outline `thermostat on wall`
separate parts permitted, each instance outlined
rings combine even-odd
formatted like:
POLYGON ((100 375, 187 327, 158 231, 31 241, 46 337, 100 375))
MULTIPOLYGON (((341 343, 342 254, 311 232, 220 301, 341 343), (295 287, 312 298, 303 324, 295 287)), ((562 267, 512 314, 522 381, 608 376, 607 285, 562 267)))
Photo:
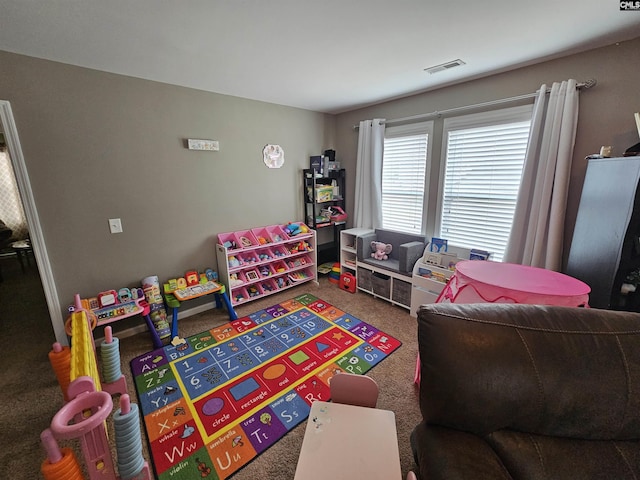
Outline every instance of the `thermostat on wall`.
POLYGON ((219 151, 219 143, 218 141, 202 139, 188 139, 188 149, 193 150, 219 151))

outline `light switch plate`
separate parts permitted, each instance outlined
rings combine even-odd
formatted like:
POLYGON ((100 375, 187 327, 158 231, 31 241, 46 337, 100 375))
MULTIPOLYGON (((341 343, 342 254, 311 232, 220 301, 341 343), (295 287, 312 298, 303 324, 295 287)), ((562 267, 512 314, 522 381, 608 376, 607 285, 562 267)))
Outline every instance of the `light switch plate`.
POLYGON ((113 219, 109 219, 109 224, 110 232, 113 234, 118 233, 122 233, 123 231, 121 220, 120 218, 117 218, 113 219))
POLYGON ((218 141, 202 139, 188 139, 188 148, 191 150, 219 151, 219 143, 218 141))

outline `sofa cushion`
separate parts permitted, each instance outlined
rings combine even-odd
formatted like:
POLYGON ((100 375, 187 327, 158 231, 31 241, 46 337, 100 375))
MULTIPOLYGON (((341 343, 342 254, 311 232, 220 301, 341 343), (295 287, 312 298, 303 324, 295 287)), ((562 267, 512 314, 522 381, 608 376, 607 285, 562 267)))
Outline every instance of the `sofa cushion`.
POLYGON ((423 479, 460 479, 509 478, 518 479, 559 478, 640 478, 640 314, 583 308, 513 304, 431 304, 420 307, 418 314, 418 336, 421 367, 420 402, 423 420, 412 433, 412 446, 423 479))

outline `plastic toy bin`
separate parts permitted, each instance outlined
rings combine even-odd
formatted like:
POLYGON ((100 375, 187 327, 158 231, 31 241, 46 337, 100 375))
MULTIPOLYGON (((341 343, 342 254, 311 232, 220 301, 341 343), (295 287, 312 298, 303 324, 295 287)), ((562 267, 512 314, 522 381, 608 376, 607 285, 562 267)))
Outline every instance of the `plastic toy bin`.
POLYGON ((274 253, 274 257, 285 257, 289 255, 289 251, 283 246, 275 246, 270 249, 274 253))
POLYGON ((258 271, 257 269, 253 268, 254 269, 246 270, 244 271, 245 279, 246 279, 246 283, 250 283, 259 281, 262 277, 258 271))
MULTIPOLYGON (((309 234, 300 233, 296 235, 289 235, 285 229, 286 225, 282 227, 285 237, 283 238, 288 239, 295 239, 301 237, 307 237, 308 235, 309 234)), ((303 222, 291 222, 292 225, 296 225, 305 226, 308 230, 312 230, 303 222)))
POLYGON ((245 287, 241 287, 239 288, 233 289, 231 293, 232 293, 231 298, 233 304, 237 304, 246 301, 250 298, 248 293, 245 287))
POLYGON ((259 262, 265 262, 275 259, 273 251, 269 248, 263 248, 265 249, 260 249, 256 251, 256 253, 259 262))
POLYGON ((239 239, 234 232, 228 232, 226 233, 222 233, 218 234, 218 244, 225 246, 229 250, 234 250, 242 248, 242 245, 239 239))
POLYGON ((231 286, 230 284, 231 289, 234 289, 240 287, 246 283, 246 276, 245 278, 243 271, 238 271, 240 272, 232 273, 230 275, 230 279, 231 286), (232 283, 234 280, 234 275, 237 280, 235 280, 236 284, 232 283))
POLYGON ((275 274, 275 270, 271 264, 265 264, 257 267, 258 271, 260 275, 260 278, 267 278, 272 276, 275 274))
POLYGON ((277 275, 285 272, 288 271, 288 267, 286 265, 283 261, 277 261, 272 264, 272 267, 274 271, 274 274, 277 275))
POLYGON ((286 266, 290 269, 297 269, 311 264, 311 258, 307 255, 303 255, 305 256, 295 257, 285 260, 286 266))
POLYGON ((267 294, 277 290, 278 288, 275 281, 272 279, 266 279, 268 280, 261 281, 259 284, 260 288, 262 289, 263 293, 267 294))
POLYGON ((259 245, 264 245, 269 244, 273 242, 271 235, 267 229, 268 228, 255 228, 250 230, 254 235, 259 245))
POLYGON ((266 229, 273 242, 280 242, 286 240, 288 237, 279 225, 274 225, 270 226, 267 226, 266 229))
POLYGON ((254 234, 249 230, 240 231, 234 232, 236 237, 238 240, 238 246, 241 248, 248 248, 259 245, 258 241, 254 234))
POLYGON ((250 252, 241 253, 237 255, 237 258, 239 258, 242 264, 246 266, 251 266, 252 264, 256 264, 260 262, 258 254, 254 251, 248 251, 250 252))

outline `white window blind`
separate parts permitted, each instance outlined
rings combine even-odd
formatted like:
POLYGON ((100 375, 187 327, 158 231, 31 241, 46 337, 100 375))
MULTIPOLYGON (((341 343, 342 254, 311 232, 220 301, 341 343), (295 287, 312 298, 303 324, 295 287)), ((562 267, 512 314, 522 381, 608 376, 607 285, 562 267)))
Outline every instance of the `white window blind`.
POLYGON ((527 106, 486 114, 476 114, 445 121, 444 137, 446 141, 444 176, 441 199, 442 203, 440 229, 440 236, 447 239, 450 245, 487 250, 492 253, 491 260, 502 261, 510 232, 521 179, 530 126, 531 107, 527 106))
POLYGON ((382 179, 382 214, 383 228, 403 232, 421 234, 422 226, 425 195, 425 184, 428 160, 429 142, 429 136, 432 130, 432 121, 408 127, 392 127, 387 129, 385 133, 382 179))

